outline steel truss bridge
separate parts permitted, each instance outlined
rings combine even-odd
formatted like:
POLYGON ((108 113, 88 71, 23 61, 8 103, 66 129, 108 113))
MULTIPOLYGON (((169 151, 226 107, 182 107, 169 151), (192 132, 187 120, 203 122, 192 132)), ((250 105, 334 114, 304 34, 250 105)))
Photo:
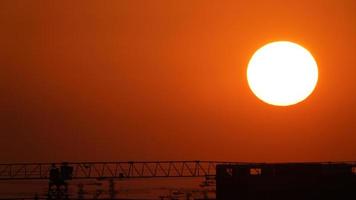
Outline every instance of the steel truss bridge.
POLYGON ((56 169, 63 171, 70 169, 70 175, 66 175, 65 180, 80 179, 119 179, 142 178, 168 178, 191 177, 215 177, 216 169, 216 165, 221 164, 240 164, 233 162, 205 161, 140 161, 136 162, 73 162, 51 163, 28 163, 6 164, 0 164, 0 180, 51 180, 51 171, 56 169))

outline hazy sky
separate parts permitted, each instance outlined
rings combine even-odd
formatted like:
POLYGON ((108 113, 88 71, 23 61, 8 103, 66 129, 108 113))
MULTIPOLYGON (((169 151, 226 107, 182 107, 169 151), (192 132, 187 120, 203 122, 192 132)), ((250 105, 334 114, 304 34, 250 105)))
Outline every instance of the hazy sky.
POLYGON ((0 162, 116 160, 179 160, 183 159, 247 161, 319 161, 356 160, 356 1, 352 0, 244 1, 172 1, 133 1, 88 1, 32 1, 1 0, 0 8, 0 162), (319 81, 314 93, 305 101, 292 107, 275 107, 258 100, 249 89, 246 78, 246 66, 254 51, 266 43, 277 40, 290 40, 304 46, 313 54, 319 66, 319 81))

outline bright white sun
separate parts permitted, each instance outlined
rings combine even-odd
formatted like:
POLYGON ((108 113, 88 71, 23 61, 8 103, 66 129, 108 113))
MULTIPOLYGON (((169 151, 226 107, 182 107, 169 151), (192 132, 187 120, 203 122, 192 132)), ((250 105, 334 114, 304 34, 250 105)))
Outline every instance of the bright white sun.
POLYGON ((267 44, 256 51, 249 62, 247 70, 247 77, 250 88, 257 97, 266 103, 278 106, 286 106, 296 104, 304 100, 311 94, 315 87, 318 79, 318 71, 317 64, 310 52, 298 44, 286 41, 280 41, 267 44))

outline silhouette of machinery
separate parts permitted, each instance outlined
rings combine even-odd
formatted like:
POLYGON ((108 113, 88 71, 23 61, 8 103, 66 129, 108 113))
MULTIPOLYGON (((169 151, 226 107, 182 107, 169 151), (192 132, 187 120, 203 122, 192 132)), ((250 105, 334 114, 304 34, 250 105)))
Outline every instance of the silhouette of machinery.
MULTIPOLYGON (((215 169, 217 164, 233 164, 229 162, 203 161, 154 161, 150 162, 75 162, 71 163, 67 162, 59 163, 33 163, 11 164, 0 164, 0 181, 13 180, 49 180, 48 187, 47 200, 65 200, 69 199, 68 188, 68 183, 72 180, 88 180, 92 179, 99 180, 109 180, 109 192, 110 199, 114 199, 116 193, 115 188, 114 179, 118 179, 122 180, 127 179, 167 178, 181 178, 198 177, 205 178, 207 185, 215 176, 215 169)), ((78 196, 83 197, 83 185, 78 185, 78 196)))
MULTIPOLYGON (((280 163, 274 164, 256 163, 220 162, 214 161, 154 161, 150 162, 95 162, 33 163, 11 164, 0 164, 0 181, 13 180, 48 180, 48 187, 47 200, 66 200, 70 198, 68 191, 68 185, 71 180, 109 180, 109 195, 110 199, 115 199, 115 189, 114 180, 158 178, 169 178, 200 177, 205 179, 202 186, 216 184, 216 196, 217 200, 255 200, 259 199, 270 200, 298 200, 302 199, 306 200, 325 199, 356 199, 356 162, 338 163, 280 163)), ((83 189, 83 185, 78 185, 78 197, 83 198, 84 193, 83 189)))
POLYGON ((63 163, 59 168, 54 164, 53 163, 49 171, 49 179, 48 194, 48 198, 49 200, 56 199, 68 199, 68 185, 67 181, 72 179, 73 173, 73 167, 68 165, 67 163, 63 163))

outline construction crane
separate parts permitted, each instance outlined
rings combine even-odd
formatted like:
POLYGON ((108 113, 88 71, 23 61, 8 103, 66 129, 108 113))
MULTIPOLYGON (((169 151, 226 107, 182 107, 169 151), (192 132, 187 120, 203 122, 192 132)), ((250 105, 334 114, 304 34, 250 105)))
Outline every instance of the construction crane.
MULTIPOLYGON (((215 178, 216 170, 216 165, 221 164, 239 164, 235 162, 203 161, 139 161, 137 162, 129 161, 127 162, 72 162, 50 163, 26 163, 0 164, 0 181, 15 180, 48 180, 48 186, 47 199, 51 200, 54 199, 58 200, 65 199, 69 199, 68 192, 68 182, 72 180, 89 179, 103 180, 105 179, 113 181, 115 179, 125 180, 126 179, 168 178, 178 178, 201 177, 210 180, 215 178)), ((114 197, 114 183, 111 182, 112 197, 114 197)))
MULTIPOLYGON (((265 179, 272 180, 278 176, 283 178, 275 180, 289 180, 288 177, 298 178, 301 180, 310 180, 310 178, 323 182, 330 180, 327 184, 333 185, 341 191, 353 192, 355 184, 354 180, 356 173, 356 162, 287 163, 254 163, 207 161, 144 161, 140 162, 72 162, 50 163, 32 163, 0 164, 0 181, 39 180, 48 180, 48 189, 46 195, 47 200, 69 200, 68 184, 71 180, 109 180, 109 189, 107 192, 101 189, 97 189, 94 197, 97 198, 104 193, 109 194, 109 199, 115 199, 116 192, 114 182, 115 180, 162 178, 187 178, 202 177, 205 181, 199 186, 208 187, 216 184, 219 199, 227 199, 222 194, 232 195, 233 194, 239 194, 246 191, 240 187, 229 184, 234 183, 241 185, 251 185, 253 181, 257 181, 255 187, 261 187, 259 180, 254 178, 259 175, 265 179), (236 188, 240 188, 239 192, 236 193, 236 188), (229 192, 224 192, 226 188, 229 192), (243 175, 243 179, 239 178, 243 175)), ((186 192, 186 190, 177 190, 166 196, 161 196, 162 199, 176 199, 185 195, 188 200, 192 196, 192 192, 186 192)), ((83 199, 84 194, 83 185, 78 185, 78 199, 83 199)), ((292 184, 289 187, 293 190, 296 186, 292 184)), ((209 188, 205 189, 206 194, 210 191, 209 188)), ((322 186, 319 191, 326 190, 322 186)), ((277 181, 277 186, 282 185, 277 181)), ((38 195, 35 199, 41 199, 38 195)))

